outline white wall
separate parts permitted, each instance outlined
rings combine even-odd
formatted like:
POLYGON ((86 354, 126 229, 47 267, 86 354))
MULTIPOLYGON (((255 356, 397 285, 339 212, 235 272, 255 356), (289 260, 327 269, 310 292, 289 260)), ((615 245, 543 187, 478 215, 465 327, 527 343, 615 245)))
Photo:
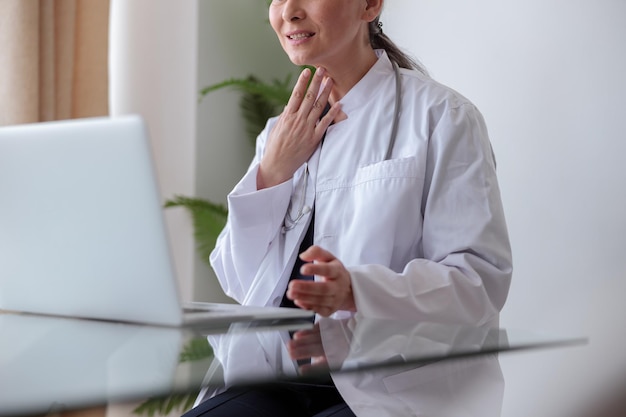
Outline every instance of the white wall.
POLYGON ((514 253, 515 270, 510 295, 502 315, 502 325, 506 327, 587 336, 591 343, 584 347, 501 356, 507 385, 503 417, 574 415, 626 376, 626 334, 624 330, 626 282, 626 170, 623 165, 626 151, 625 109, 626 77, 626 2, 619 0, 531 0, 508 2, 493 0, 440 0, 434 1, 388 0, 383 17, 385 31, 424 63, 434 77, 456 89, 475 102, 485 115, 498 161, 499 176, 514 253))
MULTIPOLYGON (((111 0, 110 70, 110 112, 112 116, 132 113, 141 114, 145 119, 151 134, 152 144, 160 182, 161 193, 165 201, 176 194, 193 195, 195 188, 196 109, 197 37, 197 1, 148 0, 111 0)), ((191 223, 188 215, 181 209, 167 209, 165 214, 183 299, 192 299, 193 262, 195 254, 191 223)))

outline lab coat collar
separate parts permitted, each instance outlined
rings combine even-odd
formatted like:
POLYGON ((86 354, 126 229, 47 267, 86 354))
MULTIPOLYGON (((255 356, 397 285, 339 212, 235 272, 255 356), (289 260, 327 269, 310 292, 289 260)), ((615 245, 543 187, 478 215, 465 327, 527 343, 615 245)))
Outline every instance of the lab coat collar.
POLYGON ((343 111, 347 114, 369 102, 369 99, 374 96, 378 88, 384 85, 381 78, 393 76, 394 72, 392 64, 385 50, 381 49, 374 50, 378 57, 377 61, 361 80, 339 101, 341 103, 343 111))

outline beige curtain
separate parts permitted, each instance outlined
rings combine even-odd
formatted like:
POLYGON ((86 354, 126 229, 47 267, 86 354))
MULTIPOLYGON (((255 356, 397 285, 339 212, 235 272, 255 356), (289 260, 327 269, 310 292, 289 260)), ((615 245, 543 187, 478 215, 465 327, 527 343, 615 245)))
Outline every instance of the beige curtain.
POLYGON ((108 48, 109 0, 0 0, 0 126, 5 125, 106 115, 108 111, 108 48))

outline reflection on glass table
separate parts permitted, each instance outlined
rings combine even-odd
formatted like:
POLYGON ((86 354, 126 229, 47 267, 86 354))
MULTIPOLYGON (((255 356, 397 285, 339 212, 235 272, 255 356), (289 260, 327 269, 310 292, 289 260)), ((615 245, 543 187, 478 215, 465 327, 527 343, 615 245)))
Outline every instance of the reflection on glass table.
POLYGON ((286 381, 311 384, 323 383, 331 378, 348 403, 358 415, 409 415, 435 408, 441 416, 447 408, 452 416, 460 409, 468 411, 464 415, 499 416, 503 390, 503 382, 496 352, 567 345, 582 343, 582 339, 544 336, 496 329, 353 318, 345 320, 322 319, 315 324, 300 321, 235 323, 228 328, 197 330, 26 315, 0 314, 0 416, 33 415, 123 401, 134 401, 176 394, 188 394, 193 399, 200 390, 205 398, 232 386, 280 383, 286 381))

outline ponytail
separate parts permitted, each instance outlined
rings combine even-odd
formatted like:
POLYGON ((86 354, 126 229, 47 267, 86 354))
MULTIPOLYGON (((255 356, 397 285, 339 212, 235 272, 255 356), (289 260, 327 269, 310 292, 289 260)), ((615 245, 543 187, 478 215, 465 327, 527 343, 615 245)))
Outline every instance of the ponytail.
POLYGON ((392 62, 395 62, 399 67, 409 69, 415 69, 424 74, 428 72, 415 60, 400 49, 387 35, 383 33, 382 24, 378 16, 375 20, 369 23, 369 32, 370 42, 373 49, 384 49, 392 62))

